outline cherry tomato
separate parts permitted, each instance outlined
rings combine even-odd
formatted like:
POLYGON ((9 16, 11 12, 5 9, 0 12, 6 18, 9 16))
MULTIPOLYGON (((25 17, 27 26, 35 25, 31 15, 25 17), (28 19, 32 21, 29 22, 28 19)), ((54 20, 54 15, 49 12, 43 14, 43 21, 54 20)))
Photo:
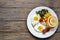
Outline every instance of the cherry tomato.
POLYGON ((39 22, 42 22, 43 20, 43 18, 41 18, 40 17, 39 22))

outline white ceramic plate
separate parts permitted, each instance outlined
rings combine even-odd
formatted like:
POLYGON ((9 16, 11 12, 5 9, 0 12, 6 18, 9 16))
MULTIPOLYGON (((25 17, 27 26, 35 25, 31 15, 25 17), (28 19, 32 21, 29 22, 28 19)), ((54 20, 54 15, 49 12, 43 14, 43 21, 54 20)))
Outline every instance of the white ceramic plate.
POLYGON ((57 26, 52 29, 50 29, 50 31, 45 34, 40 33, 35 31, 31 24, 31 19, 36 12, 37 11, 44 9, 46 9, 50 11, 52 15, 56 17, 58 20, 58 18, 55 12, 51 9, 47 7, 43 6, 39 7, 37 7, 32 10, 29 14, 27 20, 27 26, 32 35, 39 38, 46 38, 52 36, 56 31, 58 27, 58 24, 56 25, 57 26))

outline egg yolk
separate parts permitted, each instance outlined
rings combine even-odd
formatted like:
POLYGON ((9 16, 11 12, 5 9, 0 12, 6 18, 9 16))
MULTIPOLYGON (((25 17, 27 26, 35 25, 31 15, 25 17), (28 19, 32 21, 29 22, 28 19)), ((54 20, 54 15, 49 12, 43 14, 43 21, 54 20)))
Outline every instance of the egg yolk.
POLYGON ((33 18, 35 21, 38 20, 38 16, 34 16, 34 18, 33 18))
POLYGON ((39 25, 38 30, 42 31, 43 27, 41 25, 40 27, 39 25))

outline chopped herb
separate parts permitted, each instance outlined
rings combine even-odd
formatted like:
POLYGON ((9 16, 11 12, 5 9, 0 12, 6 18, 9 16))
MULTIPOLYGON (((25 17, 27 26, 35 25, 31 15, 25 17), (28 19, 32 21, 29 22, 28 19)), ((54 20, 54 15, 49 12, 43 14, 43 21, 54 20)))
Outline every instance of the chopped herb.
POLYGON ((47 9, 43 9, 40 11, 36 11, 36 14, 39 14, 43 19, 43 16, 49 11, 47 9))

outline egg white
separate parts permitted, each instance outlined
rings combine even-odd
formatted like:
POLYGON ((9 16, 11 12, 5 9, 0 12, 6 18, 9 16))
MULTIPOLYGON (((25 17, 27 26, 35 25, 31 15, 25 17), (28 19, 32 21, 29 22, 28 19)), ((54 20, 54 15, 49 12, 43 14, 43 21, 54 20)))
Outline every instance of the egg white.
POLYGON ((33 26, 34 26, 39 23, 40 16, 35 14, 32 18, 32 21, 31 22, 33 26), (34 20, 34 16, 38 16, 38 20, 34 20))
POLYGON ((44 28, 45 29, 46 27, 45 26, 39 23, 40 24, 38 24, 33 28, 38 32, 42 32, 44 28), (43 28, 42 30, 38 30, 39 25, 40 26, 44 27, 43 28))

